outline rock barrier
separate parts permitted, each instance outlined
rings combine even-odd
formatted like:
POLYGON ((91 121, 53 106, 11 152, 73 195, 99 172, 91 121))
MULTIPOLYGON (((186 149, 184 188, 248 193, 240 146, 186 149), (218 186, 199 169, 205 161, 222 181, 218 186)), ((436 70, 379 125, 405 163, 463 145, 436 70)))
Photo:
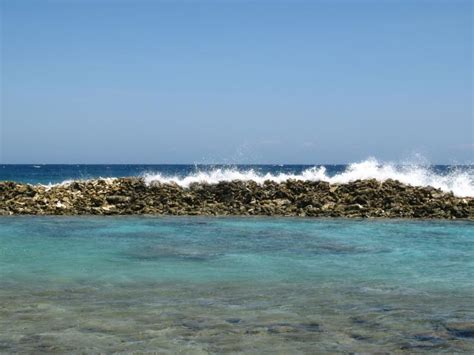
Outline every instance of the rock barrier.
POLYGON ((343 184, 331 184, 321 181, 312 181, 290 180, 279 183, 268 181, 262 184, 251 181, 240 181, 222 182, 215 184, 195 183, 186 188, 173 183, 154 183, 147 185, 142 178, 117 178, 73 182, 49 187, 11 182, 0 182, 0 215, 135 215, 139 214, 162 215, 250 215, 368 218, 372 217, 391 218, 409 218, 474 219, 474 198, 469 197, 461 198, 432 187, 413 187, 394 180, 378 181, 373 179, 356 181, 343 184))

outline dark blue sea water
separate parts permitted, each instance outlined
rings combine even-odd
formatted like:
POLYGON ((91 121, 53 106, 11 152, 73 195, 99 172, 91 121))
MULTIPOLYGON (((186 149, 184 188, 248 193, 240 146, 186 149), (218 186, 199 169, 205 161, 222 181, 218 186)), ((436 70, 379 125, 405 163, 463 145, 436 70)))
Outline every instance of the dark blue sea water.
MULTIPOLYGON (((0 180, 7 180, 20 182, 48 184, 51 183, 58 183, 69 180, 116 177, 142 176, 146 174, 156 174, 160 173, 164 176, 172 176, 183 177, 202 172, 207 172, 219 169, 236 169, 240 171, 246 171, 252 169, 257 172, 263 174, 293 173, 298 174, 309 168, 313 167, 313 165, 235 165, 231 166, 225 165, 193 165, 171 164, 149 165, 134 164, 132 165, 0 165, 0 180)), ((329 174, 335 174, 344 171, 347 165, 326 165, 329 174)), ((439 168, 443 170, 444 166, 439 168)))
POLYGON ((365 353, 474 352, 474 224, 469 222, 413 221, 369 221, 277 218, 119 217, 0 217, 0 353, 102 353, 155 351, 159 353, 281 353, 365 353))
POLYGON ((5 180, 37 184, 54 184, 72 180, 84 180, 96 178, 107 178, 137 176, 144 177, 148 183, 154 180, 164 182, 175 182, 181 185, 186 186, 193 182, 216 183, 220 181, 239 180, 253 180, 260 183, 266 180, 273 180, 279 182, 289 179, 312 180, 321 180, 333 183, 344 183, 360 179, 374 178, 382 181, 390 178, 416 186, 433 186, 460 196, 474 196, 474 165, 396 165, 380 163, 372 158, 362 162, 346 165, 0 165, 0 181, 5 180))

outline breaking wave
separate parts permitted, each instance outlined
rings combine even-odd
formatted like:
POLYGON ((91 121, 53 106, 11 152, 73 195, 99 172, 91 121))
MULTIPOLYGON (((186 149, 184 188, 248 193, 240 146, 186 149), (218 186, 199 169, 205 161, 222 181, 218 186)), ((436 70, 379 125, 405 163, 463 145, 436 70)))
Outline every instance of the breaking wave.
POLYGON ((323 166, 315 166, 307 169, 298 174, 292 173, 261 173, 253 169, 223 168, 218 168, 208 171, 198 171, 186 176, 169 176, 159 173, 148 173, 143 175, 146 183, 150 184, 154 182, 167 183, 175 183, 186 188, 193 183, 204 183, 213 184, 223 181, 241 180, 246 181, 252 180, 260 184, 267 180, 278 182, 282 182, 290 179, 310 181, 326 181, 330 183, 346 183, 360 179, 375 179, 381 181, 393 179, 412 186, 431 186, 461 197, 474 197, 474 170, 472 166, 451 169, 444 173, 437 172, 431 167, 424 165, 398 165, 390 163, 382 163, 373 158, 364 161, 348 165, 344 171, 332 175, 328 174, 327 169, 323 166))

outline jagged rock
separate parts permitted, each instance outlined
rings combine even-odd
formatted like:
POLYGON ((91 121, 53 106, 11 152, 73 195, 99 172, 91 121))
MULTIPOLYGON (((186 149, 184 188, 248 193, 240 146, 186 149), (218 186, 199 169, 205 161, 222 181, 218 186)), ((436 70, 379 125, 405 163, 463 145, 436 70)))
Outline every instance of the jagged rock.
POLYGON ((107 202, 111 203, 112 204, 126 203, 130 201, 132 199, 128 196, 114 195, 110 196, 107 196, 106 198, 107 202))
POLYGON ((366 218, 370 217, 393 218, 457 218, 474 219, 474 199, 470 197, 461 198, 432 187, 412 187, 391 179, 381 182, 374 180, 358 180, 350 183, 330 185, 326 182, 288 180, 281 183, 266 181, 260 185, 253 181, 241 181, 221 182, 217 184, 195 183, 188 188, 184 188, 174 183, 168 184, 156 182, 148 185, 140 178, 105 179, 78 181, 68 184, 49 187, 8 182, 0 182, 0 215, 25 214, 50 215, 60 214, 75 215, 93 214, 106 215, 141 214, 190 215, 257 215, 366 218))

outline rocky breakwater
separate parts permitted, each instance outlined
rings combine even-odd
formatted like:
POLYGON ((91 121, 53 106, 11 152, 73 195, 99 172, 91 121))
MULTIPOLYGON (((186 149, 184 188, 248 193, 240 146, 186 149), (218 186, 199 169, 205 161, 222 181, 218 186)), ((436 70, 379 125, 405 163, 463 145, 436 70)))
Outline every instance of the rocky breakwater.
POLYGON ((412 187, 393 180, 382 182, 374 180, 359 180, 345 184, 292 180, 280 183, 268 181, 260 185, 252 181, 242 181, 222 182, 215 184, 196 183, 186 188, 173 184, 153 183, 147 186, 141 178, 116 178, 118 179, 81 181, 49 187, 11 182, 0 182, 0 215, 127 215, 142 214, 165 215, 254 215, 332 217, 346 217, 419 218, 474 219, 474 198, 467 197, 461 198, 431 187, 412 187))

